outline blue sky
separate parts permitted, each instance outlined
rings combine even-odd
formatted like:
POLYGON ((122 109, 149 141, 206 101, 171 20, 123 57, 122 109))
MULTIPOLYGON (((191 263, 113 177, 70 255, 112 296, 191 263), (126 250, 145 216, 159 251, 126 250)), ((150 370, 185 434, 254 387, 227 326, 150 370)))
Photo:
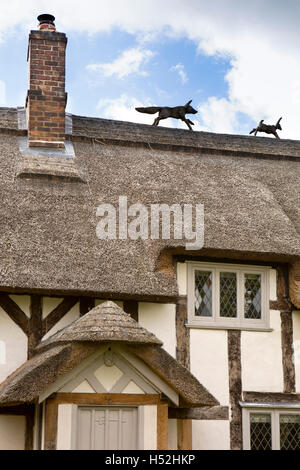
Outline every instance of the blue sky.
MULTIPOLYGON (((56 15, 57 30, 65 32, 68 36, 67 59, 67 73, 68 111, 76 114, 151 123, 154 116, 142 115, 134 110, 135 106, 163 105, 176 106, 193 99, 193 106, 199 111, 197 116, 191 116, 196 129, 217 132, 247 134, 261 118, 273 124, 281 115, 283 128, 282 137, 300 139, 300 69, 299 52, 300 40, 298 23, 300 4, 297 0, 287 0, 284 5, 276 0, 253 0, 250 5, 236 0, 213 0, 209 3, 201 0, 121 0, 114 0, 109 5, 103 0, 69 1, 13 0, 0 3, 0 106, 10 106, 23 105, 27 87, 27 65, 26 58, 29 29, 37 29, 36 15, 47 12, 56 15)), ((169 119, 161 125, 185 127, 183 123, 169 119)))

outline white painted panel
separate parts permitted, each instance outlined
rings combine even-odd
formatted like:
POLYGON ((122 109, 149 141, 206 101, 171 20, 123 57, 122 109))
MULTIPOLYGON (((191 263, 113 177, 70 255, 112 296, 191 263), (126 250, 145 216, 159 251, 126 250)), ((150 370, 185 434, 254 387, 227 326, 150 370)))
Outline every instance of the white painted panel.
POLYGON ((277 272, 275 269, 271 269, 269 273, 270 291, 270 300, 275 301, 277 300, 277 272))
POLYGON ((294 355, 295 365, 296 379, 296 392, 300 394, 300 311, 296 311, 294 312, 293 313, 293 327, 294 355))
POLYGON ((157 405, 147 405, 143 407, 143 416, 144 434, 143 432, 144 438, 144 450, 157 450, 157 405))
POLYGON ((9 296, 20 308, 26 315, 29 319, 30 317, 30 296, 18 295, 9 295, 9 296))
POLYGON ((163 343, 163 348, 171 355, 175 358, 176 356, 176 305, 174 304, 139 303, 139 324, 157 336, 163 343))
POLYGON ((88 382, 89 381, 85 380, 77 386, 72 392, 73 393, 95 393, 95 391, 88 382))
POLYGON ((229 382, 228 373, 228 360, 227 337, 227 332, 222 330, 191 329, 190 333, 191 365, 191 371, 203 386, 204 385, 213 396, 218 399, 221 405, 229 406, 229 393, 228 386, 229 382))
POLYGON ((79 318, 80 314, 79 309, 79 303, 77 303, 57 324, 43 337, 43 341, 44 340, 51 336, 58 331, 66 327, 79 318))
POLYGON ((6 377, 14 371, 27 360, 27 344, 28 342, 27 337, 19 327, 9 317, 1 307, 0 310, 0 341, 3 343, 1 348, 2 352, 0 363, 0 384, 4 381, 6 377))
POLYGON ((74 406, 70 404, 64 404, 58 406, 57 439, 57 450, 71 450, 72 446, 72 425, 76 424, 71 422, 74 415, 74 406))
POLYGON ((187 295, 187 264, 185 263, 177 263, 177 279, 179 294, 180 296, 184 296, 187 295))
POLYGON ((136 384, 132 381, 131 380, 127 386, 126 386, 122 392, 124 394, 144 394, 145 392, 136 384))
POLYGON ((21 416, 10 416, 0 415, 0 450, 24 450, 25 444, 25 432, 26 422, 25 417, 21 416))
POLYGON ((168 450, 178 450, 177 439, 177 420, 175 419, 169 419, 168 422, 168 450))
POLYGON ((273 330, 272 332, 242 331, 241 338, 241 352, 242 374, 242 385, 244 391, 277 392, 283 392, 283 386, 282 356, 281 343, 281 323, 280 312, 270 310, 270 326, 273 330))
POLYGON ((193 450, 230 450, 230 428, 229 421, 213 420, 193 420, 192 424, 193 446, 192 445, 193 450))
POLYGON ((119 368, 114 365, 111 367, 109 367, 104 364, 102 366, 97 369, 94 373, 95 376, 101 385, 109 392, 122 376, 124 374, 123 373, 119 368))
POLYGON ((63 300, 63 298, 57 298, 43 297, 43 319, 47 317, 51 311, 52 312, 63 300))

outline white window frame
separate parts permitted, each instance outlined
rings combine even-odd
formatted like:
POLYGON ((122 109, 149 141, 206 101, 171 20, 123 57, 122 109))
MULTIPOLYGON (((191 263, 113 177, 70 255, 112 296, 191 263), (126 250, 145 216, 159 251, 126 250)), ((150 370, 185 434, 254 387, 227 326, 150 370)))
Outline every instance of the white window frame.
POLYGON ((265 330, 270 331, 269 316, 269 300, 270 296, 269 279, 269 274, 272 267, 264 266, 226 264, 199 262, 187 262, 188 267, 187 271, 188 297, 188 326, 202 328, 217 328, 255 330, 265 330), (195 271, 202 271, 212 271, 212 317, 201 317, 195 315, 195 271), (219 298, 220 286, 220 272, 227 272, 236 273, 237 277, 237 318, 228 318, 220 316, 220 302, 219 298), (261 319, 248 319, 244 318, 244 274, 257 274, 261 276, 261 319))
POLYGON ((272 450, 280 450, 280 415, 296 415, 300 416, 300 408, 290 407, 283 406, 279 408, 275 408, 276 404, 271 407, 263 406, 257 407, 251 407, 243 408, 242 412, 243 426, 243 450, 251 450, 250 427, 250 414, 254 413, 257 414, 271 414, 271 422, 272 444, 272 450))

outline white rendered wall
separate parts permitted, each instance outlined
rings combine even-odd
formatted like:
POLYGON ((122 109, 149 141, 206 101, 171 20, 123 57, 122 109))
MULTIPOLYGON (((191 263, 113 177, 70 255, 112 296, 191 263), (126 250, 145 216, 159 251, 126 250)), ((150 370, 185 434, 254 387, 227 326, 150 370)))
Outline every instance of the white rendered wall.
POLYGON ((9 375, 27 360, 27 346, 28 342, 27 337, 24 333, 6 313, 1 307, 0 309, 0 383, 2 383, 8 375, 9 375))
POLYGON ((178 450, 178 446, 177 444, 178 440, 177 433, 177 420, 175 419, 169 419, 168 422, 168 450, 178 450))
POLYGON ((144 443, 143 450, 157 450, 157 405, 147 405, 142 407, 143 409, 143 441, 144 443))
POLYGON ((187 264, 185 263, 177 263, 177 279, 179 295, 182 296, 188 295, 187 294, 187 264))
MULTIPOLYGON (((53 328, 43 337, 43 341, 44 340, 56 333, 58 331, 66 327, 79 318, 80 315, 79 304, 78 302, 53 328)), ((48 299, 45 299, 44 307, 45 309, 45 306, 50 314, 50 310, 49 305, 47 309, 47 301, 48 299)), ((50 299, 52 301, 53 303, 53 299, 50 299)), ((56 302, 57 304, 61 302, 56 302)), ((47 316, 46 319, 47 321, 47 316)))
POLYGON ((230 428, 229 421, 215 420, 193 420, 192 425, 192 446, 193 450, 230 450, 230 428))
POLYGON ((42 315, 44 320, 63 300, 63 298, 57 298, 47 297, 43 297, 42 315))
POLYGON ((300 394, 300 311, 297 311, 293 312, 293 333, 294 339, 293 337, 294 347, 294 359, 295 363, 296 381, 296 392, 300 394))
POLYGON ((9 295, 9 296, 21 309, 26 315, 29 319, 30 317, 30 296, 22 295, 9 295))
POLYGON ((0 450, 24 450, 25 444, 25 430, 26 424, 25 417, 21 416, 10 416, 0 415, 0 450))
MULTIPOLYGON (((270 328, 274 330, 270 332, 246 331, 242 331, 241 342, 242 387, 244 391, 273 392, 283 392, 282 346, 281 341, 281 320, 280 311, 270 310, 270 328)), ((270 270, 270 300, 277 300, 277 274, 275 269, 270 270)))
POLYGON ((227 331, 222 330, 194 329, 190 329, 191 368, 191 372, 223 406, 229 406, 229 392, 228 361, 227 336, 227 331))
POLYGON ((282 360, 281 337, 281 321, 280 312, 271 310, 270 313, 270 325, 273 331, 271 332, 242 331, 241 340, 241 354, 242 376, 242 386, 244 391, 273 392, 283 392, 283 379, 282 360))
POLYGON ((176 357, 176 305, 174 304, 139 303, 138 311, 139 313, 139 324, 157 336, 163 343, 163 347, 168 353, 174 357, 176 357))
POLYGON ((72 431, 75 425, 74 420, 75 415, 76 411, 76 406, 69 404, 58 405, 58 411, 57 434, 57 450, 72 450, 72 431), (71 422, 73 418, 73 423, 71 422))

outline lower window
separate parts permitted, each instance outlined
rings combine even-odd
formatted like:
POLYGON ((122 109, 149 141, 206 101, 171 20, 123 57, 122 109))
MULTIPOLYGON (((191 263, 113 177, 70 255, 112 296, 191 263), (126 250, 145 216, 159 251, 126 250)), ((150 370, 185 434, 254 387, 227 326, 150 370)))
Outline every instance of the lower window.
POLYGON ((287 409, 282 409, 278 410, 274 409, 256 409, 244 409, 243 412, 244 449, 249 450, 300 450, 300 410, 294 411, 287 409))

